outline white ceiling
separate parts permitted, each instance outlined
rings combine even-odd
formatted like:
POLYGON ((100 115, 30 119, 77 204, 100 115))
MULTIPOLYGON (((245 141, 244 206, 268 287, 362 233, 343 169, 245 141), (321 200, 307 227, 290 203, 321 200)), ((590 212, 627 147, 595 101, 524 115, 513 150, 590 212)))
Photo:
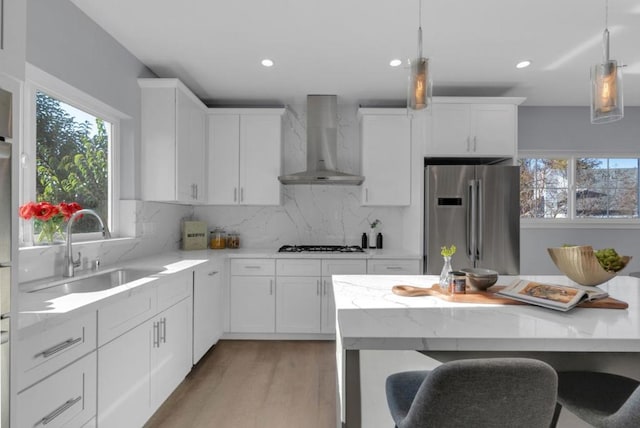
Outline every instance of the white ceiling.
MULTIPOLYGON (((178 77, 208 104, 229 105, 267 105, 303 102, 306 94, 337 94, 340 102, 367 105, 401 105, 406 97, 407 67, 390 68, 389 61, 394 58, 406 59, 417 56, 418 0, 109 0, 71 0, 160 77, 178 77), (266 57, 275 60, 275 66, 265 69, 259 62, 266 57)), ((435 95, 504 96, 525 96, 527 105, 589 106, 589 68, 602 59, 602 34, 605 24, 605 0, 422 0, 423 54, 430 58, 435 95), (518 71, 514 64, 523 59, 533 60, 533 66, 518 71)), ((611 58, 628 65, 624 71, 624 97, 626 106, 640 106, 640 0, 609 0, 609 26, 611 34, 611 58)))

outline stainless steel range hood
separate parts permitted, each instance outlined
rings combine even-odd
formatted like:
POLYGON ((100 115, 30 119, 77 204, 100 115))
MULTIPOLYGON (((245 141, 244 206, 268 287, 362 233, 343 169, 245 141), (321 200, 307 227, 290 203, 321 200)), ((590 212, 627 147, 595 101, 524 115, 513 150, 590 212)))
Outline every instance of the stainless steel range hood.
POLYGON ((364 177, 341 172, 336 170, 337 148, 337 129, 338 125, 337 112, 337 95, 307 95, 307 171, 277 177, 284 184, 322 184, 345 185, 360 185, 364 181, 364 177))

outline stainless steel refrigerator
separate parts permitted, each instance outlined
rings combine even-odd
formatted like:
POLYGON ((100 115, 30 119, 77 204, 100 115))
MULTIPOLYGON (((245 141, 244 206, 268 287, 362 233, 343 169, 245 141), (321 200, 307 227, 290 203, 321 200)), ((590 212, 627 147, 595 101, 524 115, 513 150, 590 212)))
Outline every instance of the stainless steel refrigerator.
POLYGON ((10 304, 11 274, 12 206, 11 164, 12 160, 11 155, 12 147, 10 143, 6 142, 4 138, 11 138, 12 104, 12 94, 0 89, 0 320, 1 334, 0 357, 0 381, 1 385, 0 392, 1 405, 0 410, 0 428, 9 427, 10 346, 10 304))
POLYGON ((471 267, 480 267, 496 270, 500 274, 519 274, 520 259, 519 250, 519 170, 518 166, 486 165, 426 165, 425 170, 425 238, 424 242, 425 262, 425 273, 439 275, 443 265, 443 258, 440 253, 442 246, 456 245, 457 251, 452 259, 452 266, 454 270, 471 267))

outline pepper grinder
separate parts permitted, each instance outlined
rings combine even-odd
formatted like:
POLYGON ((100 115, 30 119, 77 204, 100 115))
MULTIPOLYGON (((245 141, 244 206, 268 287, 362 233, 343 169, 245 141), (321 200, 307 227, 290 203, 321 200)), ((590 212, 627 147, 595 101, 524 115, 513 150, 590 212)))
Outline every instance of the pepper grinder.
POLYGON ((368 247, 368 238, 366 233, 363 233, 361 239, 361 246, 363 249, 367 249, 368 247))
POLYGON ((378 249, 382 249, 383 247, 383 237, 381 233, 378 233, 377 237, 376 238, 376 248, 378 249))

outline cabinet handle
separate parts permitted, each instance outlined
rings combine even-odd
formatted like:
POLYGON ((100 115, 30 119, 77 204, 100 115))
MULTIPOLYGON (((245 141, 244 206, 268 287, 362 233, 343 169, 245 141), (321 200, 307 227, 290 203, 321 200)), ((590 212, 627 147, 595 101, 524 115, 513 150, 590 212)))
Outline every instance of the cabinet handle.
POLYGON ((153 346, 154 348, 159 347, 159 324, 158 322, 154 322, 153 325, 153 346))
POLYGON ((402 270, 402 267, 400 266, 387 266, 386 269, 389 270, 402 270))
POLYGON ((259 269, 262 267, 258 265, 246 265, 245 268, 248 269, 259 269))
POLYGON ((240 189, 240 202, 243 202, 244 200, 244 189, 242 186, 240 189))
POLYGON ((325 279, 323 282, 323 295, 327 296, 327 283, 325 279))
POLYGON ((237 189, 238 188, 234 187, 234 192, 233 201, 236 202, 237 202, 237 189))
POLYGON ((4 50, 4 14, 4 0, 0 0, 0 50, 4 50))
POLYGON ((365 202, 368 202, 368 188, 365 188, 365 202))
POLYGON ((273 295, 273 280, 270 279, 270 287, 269 294, 272 295, 273 295))
POLYGON ((195 192, 195 198, 193 199, 198 200, 198 185, 196 184, 194 184, 195 192))
POLYGON ((75 404, 82 399, 80 395, 74 399, 73 398, 68 400, 56 409, 41 419, 40 422, 43 426, 53 421, 57 417, 75 404))
POLYGON ((164 317, 159 321, 160 325, 162 325, 162 335, 159 339, 159 341, 162 340, 162 343, 166 343, 166 317, 164 317))
POLYGON ((476 152, 477 150, 477 136, 474 136, 473 139, 473 151, 476 152))
POLYGON ((209 276, 213 276, 219 273, 217 272, 219 271, 211 271, 213 272, 209 272, 208 275, 209 276))
POLYGON ((75 338, 77 339, 70 338, 65 341, 51 347, 39 353, 34 356, 36 358, 40 356, 47 358, 63 350, 68 348, 81 341, 82 341, 82 337, 75 338))
POLYGON ((316 293, 317 295, 321 295, 321 293, 320 280, 317 280, 316 293))

